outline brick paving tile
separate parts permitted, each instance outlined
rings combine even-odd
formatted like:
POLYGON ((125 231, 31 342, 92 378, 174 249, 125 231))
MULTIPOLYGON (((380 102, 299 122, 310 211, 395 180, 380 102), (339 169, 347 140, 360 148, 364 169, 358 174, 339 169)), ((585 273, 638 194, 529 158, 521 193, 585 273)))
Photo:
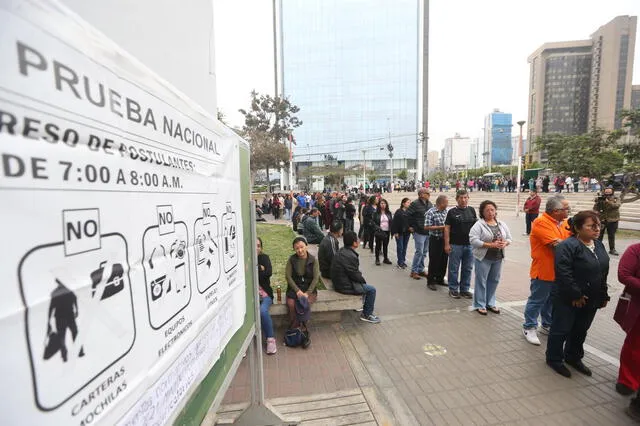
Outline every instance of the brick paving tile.
MULTIPOLYGON (((340 325, 319 325, 311 328, 313 345, 307 350, 278 346, 278 355, 264 358, 267 398, 330 392, 357 387, 358 380, 352 371, 337 333, 342 333, 355 350, 364 369, 355 369, 368 373, 379 395, 389 395, 390 409, 396 414, 402 411, 393 400, 398 395, 419 424, 477 424, 622 425, 631 424, 623 411, 629 400, 614 392, 617 368, 613 363, 618 357, 624 334, 611 318, 621 286, 616 280, 617 258, 611 259, 610 290, 612 302, 598 313, 587 338, 587 344, 607 355, 602 358, 588 348, 583 361, 593 369, 593 377, 587 377, 575 372, 570 379, 560 377, 545 364, 546 336, 540 336, 543 344, 538 347, 527 344, 521 333, 522 313, 530 285, 528 274, 530 259, 527 240, 519 236, 523 229, 522 219, 505 212, 501 216, 513 230, 515 241, 508 251, 498 291, 499 302, 515 302, 500 315, 480 316, 469 310, 470 301, 449 299, 444 287, 435 292, 427 290, 424 282, 410 279, 406 273, 390 267, 375 267, 370 253, 361 251, 361 266, 364 275, 377 289, 376 311, 384 321, 378 325, 363 324, 354 312, 344 313, 340 325), (432 353, 434 345, 438 345, 447 351, 432 353)), ((243 360, 223 403, 248 401, 249 382, 247 360, 243 360)), ((619 243, 621 251, 631 242, 627 240, 619 243)), ((395 258, 395 246, 390 244, 391 258, 395 258)), ((413 256, 413 243, 410 243, 408 258, 413 256)), ((276 330, 280 337, 283 330, 276 330)))

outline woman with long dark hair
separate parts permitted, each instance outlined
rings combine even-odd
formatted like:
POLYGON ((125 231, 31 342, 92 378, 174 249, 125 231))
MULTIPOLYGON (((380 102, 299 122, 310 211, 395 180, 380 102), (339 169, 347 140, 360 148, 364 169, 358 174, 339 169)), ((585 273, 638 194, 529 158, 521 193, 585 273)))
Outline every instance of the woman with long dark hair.
POLYGON ((571 377, 571 372, 564 364, 568 364, 581 373, 591 377, 591 371, 582 361, 584 354, 583 345, 597 310, 605 307, 610 299, 608 293, 607 278, 609 270, 609 256, 602 242, 598 240, 601 224, 597 213, 590 210, 580 212, 568 221, 572 236, 558 244, 555 251, 555 285, 552 290, 553 310, 552 322, 546 350, 546 362, 555 371, 565 377, 571 377))
POLYGON ((373 217, 376 210, 377 199, 375 195, 369 197, 366 205, 363 210, 362 214, 364 231, 363 232, 363 242, 364 240, 363 248, 366 248, 367 243, 369 243, 370 252, 374 252, 374 228, 373 217))
POLYGON ((397 251, 397 266, 402 269, 407 268, 406 257, 407 248, 411 233, 408 230, 409 226, 406 212, 411 202, 410 198, 405 198, 402 199, 400 207, 396 211, 393 216, 391 228, 391 235, 393 235, 396 241, 397 251))
POLYGON ((295 253, 290 256, 286 265, 285 272, 286 280, 288 285, 286 294, 290 323, 290 328, 296 328, 300 326, 297 320, 295 309, 295 303, 297 299, 303 297, 307 299, 311 305, 317 298, 317 293, 316 286, 320 278, 319 263, 316 257, 315 257, 307 251, 307 240, 303 237, 296 237, 293 241, 292 245, 295 253))
POLYGON ((392 263, 388 257, 388 246, 390 237, 390 233, 392 221, 392 215, 389 209, 387 200, 381 198, 378 204, 378 208, 373 217, 373 221, 375 241, 375 264, 380 266, 380 252, 383 251, 383 263, 388 264, 392 263))
POLYGON ((363 211, 367 204, 367 196, 363 193, 360 197, 358 204, 358 216, 359 222, 360 224, 358 233, 358 237, 361 241, 361 245, 364 242, 363 237, 364 228, 363 217, 363 211))
POLYGON ((269 256, 263 252, 263 243, 261 238, 257 238, 256 244, 258 263, 259 292, 260 298, 260 318, 263 335, 266 340, 266 354, 275 354, 277 351, 277 347, 272 319, 269 312, 269 308, 273 302, 273 290, 270 284, 270 278, 272 275, 272 267, 269 256))
POLYGON ((620 366, 616 389, 621 394, 627 396, 637 391, 637 395, 632 399, 627 412, 635 421, 640 421, 640 375, 640 242, 628 247, 621 258, 618 269, 618 279, 625 287, 623 292, 628 302, 628 306, 621 324, 627 334, 620 355, 620 366))

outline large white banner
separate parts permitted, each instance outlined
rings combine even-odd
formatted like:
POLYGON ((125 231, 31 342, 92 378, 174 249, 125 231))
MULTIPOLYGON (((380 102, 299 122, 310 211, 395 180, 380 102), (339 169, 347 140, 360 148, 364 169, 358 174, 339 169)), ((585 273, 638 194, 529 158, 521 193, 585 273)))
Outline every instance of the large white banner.
POLYGON ((209 370, 235 331, 242 325, 245 313, 243 230, 240 220, 239 145, 243 141, 79 18, 53 2, 0 0, 0 234, 3 240, 0 262, 0 340, 3 344, 0 359, 0 425, 164 424, 184 405, 187 394, 209 370))

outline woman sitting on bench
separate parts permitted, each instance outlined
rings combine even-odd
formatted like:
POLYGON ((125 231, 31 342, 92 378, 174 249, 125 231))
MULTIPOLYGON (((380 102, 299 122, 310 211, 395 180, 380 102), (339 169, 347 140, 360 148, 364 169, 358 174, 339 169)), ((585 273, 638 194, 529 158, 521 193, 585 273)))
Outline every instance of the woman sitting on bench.
POLYGON ((287 263, 285 273, 288 286, 286 294, 287 303, 290 322, 290 329, 299 327, 296 316, 295 305, 296 299, 302 297, 307 298, 310 304, 314 303, 317 299, 317 292, 316 287, 320 276, 318 259, 307 252, 307 240, 303 237, 298 237, 293 240, 293 247, 295 254, 291 255, 287 263))

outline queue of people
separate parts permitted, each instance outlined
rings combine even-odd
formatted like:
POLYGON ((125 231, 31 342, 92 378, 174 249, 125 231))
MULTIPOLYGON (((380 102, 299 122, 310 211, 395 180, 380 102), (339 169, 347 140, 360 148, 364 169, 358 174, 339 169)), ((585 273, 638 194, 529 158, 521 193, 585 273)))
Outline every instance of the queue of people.
MULTIPOLYGON (((438 285, 448 285, 449 297, 473 299, 471 309, 483 316, 502 313, 495 298, 504 262, 513 239, 508 225, 498 218, 498 206, 491 199, 481 202, 477 211, 469 205, 469 195, 465 189, 457 190, 455 207, 449 208, 448 196, 440 194, 432 205, 429 189, 419 188, 416 200, 404 198, 393 215, 385 199, 374 196, 362 197, 357 208, 362 225, 360 235, 345 227, 345 220, 336 220, 329 227, 329 233, 320 240, 319 261, 307 251, 307 240, 300 236, 293 241, 294 253, 287 264, 287 301, 291 326, 297 326, 296 299, 305 298, 310 306, 317 297, 316 285, 320 275, 331 279, 337 292, 363 296, 361 320, 372 323, 381 322, 374 312, 376 289, 366 281, 360 269, 358 250, 368 249, 375 253, 375 264, 391 264, 388 247, 391 238, 396 239, 397 269, 407 268, 406 255, 409 239, 413 237, 415 249, 409 276, 416 281, 426 277, 428 290, 437 290, 438 285), (474 289, 471 293, 471 276, 475 269, 474 289), (424 263, 428 255, 428 269, 424 263), (340 239, 345 242, 340 249, 340 239)), ((541 345, 538 332, 548 336, 545 355, 547 365, 560 375, 570 378, 574 371, 587 376, 592 375, 590 367, 583 362, 585 340, 598 311, 609 304, 608 284, 610 255, 615 255, 615 232, 619 218, 619 201, 609 189, 595 201, 594 210, 581 211, 571 217, 570 202, 560 194, 549 196, 540 215, 541 199, 534 188, 524 204, 526 232, 529 238, 531 260, 530 271, 530 293, 525 306, 522 333, 528 344, 541 345), (609 233, 609 250, 602 244, 603 228, 609 233)), ((630 416, 640 420, 640 249, 640 244, 633 244, 622 256, 618 272, 619 281, 626 286, 617 309, 626 300, 619 322, 627 335, 620 356, 620 366, 616 389, 621 395, 634 395, 628 410, 630 416)), ((267 353, 276 353, 271 322, 262 315, 263 331, 267 339, 267 353)), ((267 275, 271 268, 264 261, 260 262, 260 288, 268 285, 267 275)), ((264 303, 267 311, 273 297, 265 287, 264 303)))

